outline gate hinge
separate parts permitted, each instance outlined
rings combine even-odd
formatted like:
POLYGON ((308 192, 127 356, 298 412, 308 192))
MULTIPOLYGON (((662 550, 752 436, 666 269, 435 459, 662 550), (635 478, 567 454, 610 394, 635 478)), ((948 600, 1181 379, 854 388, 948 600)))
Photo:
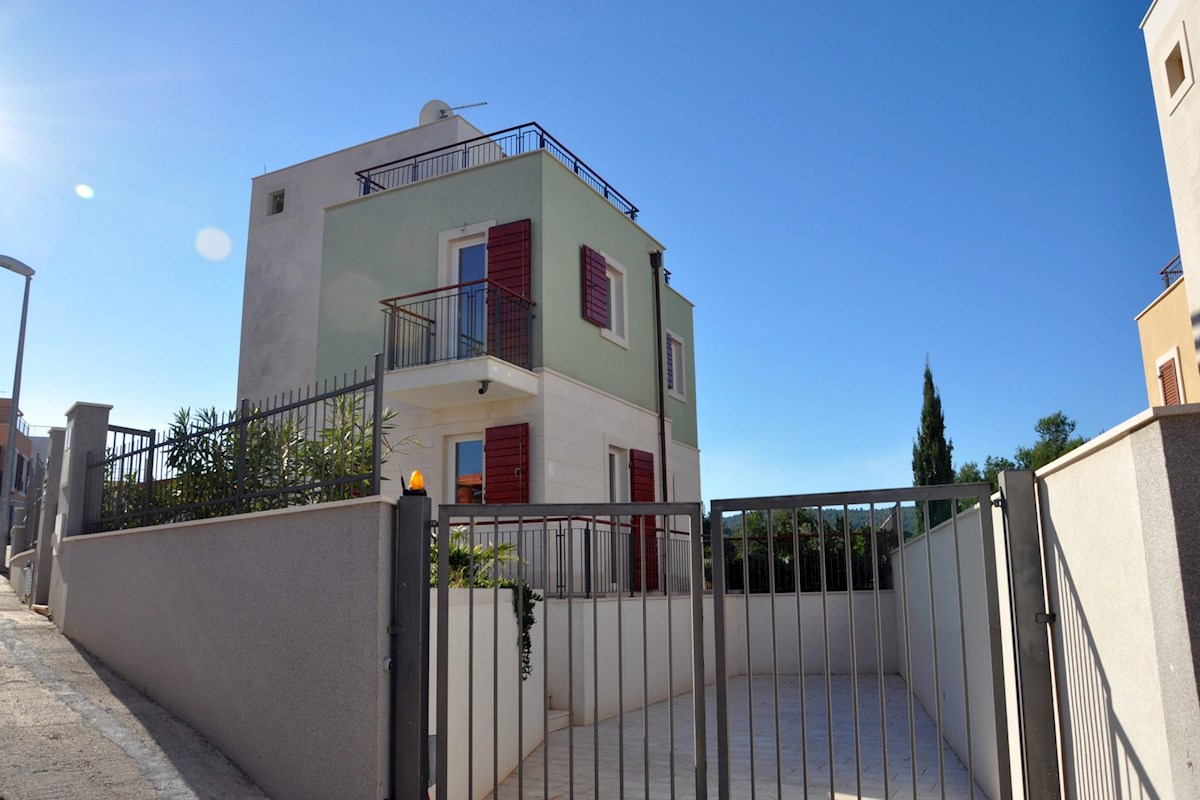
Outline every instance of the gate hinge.
POLYGON ((991 505, 994 507, 999 508, 1003 506, 1003 498, 996 498, 991 501, 991 505))
POLYGON ((1051 624, 1056 622, 1058 616, 1053 612, 1037 612, 1035 615, 1035 622, 1042 623, 1051 624))

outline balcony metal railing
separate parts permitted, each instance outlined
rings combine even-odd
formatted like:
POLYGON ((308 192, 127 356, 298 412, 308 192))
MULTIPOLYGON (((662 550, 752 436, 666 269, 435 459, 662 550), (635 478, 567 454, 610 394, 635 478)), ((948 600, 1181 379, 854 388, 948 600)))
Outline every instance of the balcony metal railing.
POLYGON ((585 163, 536 123, 532 122, 375 166, 356 172, 362 195, 394 188, 539 149, 546 150, 625 215, 635 220, 639 209, 629 201, 585 163))
POLYGON ((527 369, 531 368, 532 313, 533 301, 491 281, 484 279, 382 300, 386 321, 385 361, 388 371, 442 362, 491 355, 527 369))
POLYGON ((1169 288, 1176 280, 1183 276, 1183 270, 1181 260, 1181 256, 1177 254, 1170 262, 1158 272, 1163 281, 1165 288, 1169 288))

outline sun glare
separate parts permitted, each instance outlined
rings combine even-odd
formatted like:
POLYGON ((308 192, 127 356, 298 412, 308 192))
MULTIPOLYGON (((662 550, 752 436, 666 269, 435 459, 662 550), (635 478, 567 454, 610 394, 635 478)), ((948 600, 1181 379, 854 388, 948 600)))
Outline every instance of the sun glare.
POLYGON ((74 190, 76 195, 81 198, 87 200, 93 199, 95 195, 95 190, 90 186, 83 183, 76 185, 74 190))
POLYGON ((232 248, 232 243, 229 236, 223 231, 215 227, 206 227, 197 233, 195 239, 195 248, 200 255, 209 261, 220 261, 225 259, 230 255, 232 248))

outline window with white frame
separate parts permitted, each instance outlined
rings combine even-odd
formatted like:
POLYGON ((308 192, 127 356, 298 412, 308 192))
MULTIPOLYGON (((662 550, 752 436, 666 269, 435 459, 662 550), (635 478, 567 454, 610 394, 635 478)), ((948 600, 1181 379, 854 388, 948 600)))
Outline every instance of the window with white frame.
POLYGON ((623 347, 628 347, 627 311, 628 305, 627 273, 625 267, 601 251, 583 245, 582 249, 583 317, 599 327, 602 336, 623 347))
POLYGON ((676 399, 682 401, 686 400, 686 363, 684 343, 681 337, 668 329, 666 334, 665 347, 665 377, 668 393, 676 399))
POLYGON ((449 444, 453 498, 452 502, 460 504, 483 504, 484 476, 484 445, 483 438, 477 434, 454 438, 449 444))

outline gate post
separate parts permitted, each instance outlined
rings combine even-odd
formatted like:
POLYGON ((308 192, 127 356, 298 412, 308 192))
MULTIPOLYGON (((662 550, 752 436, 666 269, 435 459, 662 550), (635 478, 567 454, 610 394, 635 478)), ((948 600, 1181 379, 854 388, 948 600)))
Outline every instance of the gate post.
POLYGON ((1029 470, 1006 470, 998 474, 1007 550, 1015 648, 1021 751, 1026 798, 1061 798, 1059 753, 1055 720, 1056 701, 1051 680, 1052 672, 1049 650, 1049 625, 1054 625, 1055 615, 1048 610, 1045 588, 1043 550, 1041 542, 1033 473, 1029 470))
POLYGON ((391 690, 389 800, 426 796, 429 779, 429 623, 431 508, 431 498, 420 496, 400 496, 397 501, 396 523, 392 539, 392 597, 389 628, 390 650, 389 680, 391 690))

